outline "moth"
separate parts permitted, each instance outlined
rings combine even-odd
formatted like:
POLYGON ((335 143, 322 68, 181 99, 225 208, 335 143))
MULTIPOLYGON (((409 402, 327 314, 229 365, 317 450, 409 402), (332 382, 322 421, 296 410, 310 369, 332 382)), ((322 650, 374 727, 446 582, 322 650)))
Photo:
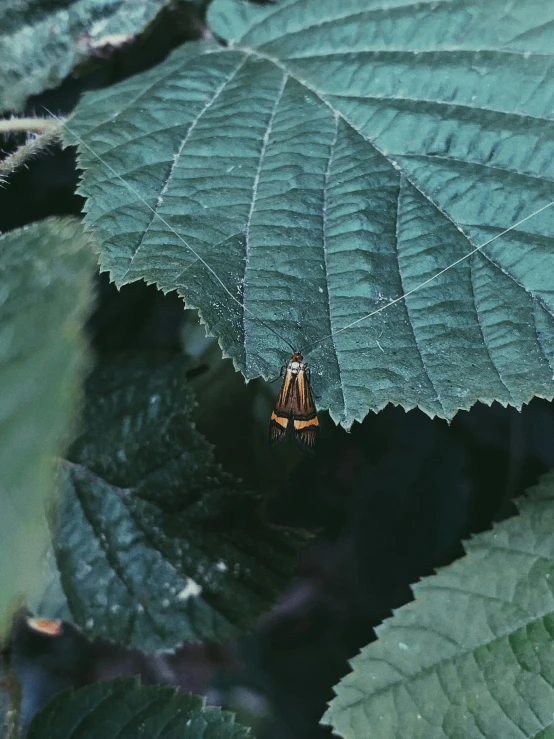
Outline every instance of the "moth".
POLYGON ((285 377, 271 416, 269 431, 269 445, 277 445, 283 441, 290 426, 294 429, 294 437, 299 446, 306 451, 313 452, 316 444, 319 432, 319 423, 310 385, 310 371, 300 352, 295 351, 288 363, 281 368, 281 375, 285 377))

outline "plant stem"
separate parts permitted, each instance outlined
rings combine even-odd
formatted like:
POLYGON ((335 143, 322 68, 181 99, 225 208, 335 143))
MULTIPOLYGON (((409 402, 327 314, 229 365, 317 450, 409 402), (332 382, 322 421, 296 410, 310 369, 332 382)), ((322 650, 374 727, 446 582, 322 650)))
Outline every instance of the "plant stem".
POLYGON ((0 178, 11 173, 27 160, 37 154, 42 150, 60 139, 64 123, 64 120, 54 119, 26 118, 0 120, 0 134, 6 134, 20 132, 30 132, 35 135, 2 161, 0 161, 0 178))
POLYGON ((4 133, 23 132, 31 132, 41 134, 48 132, 54 128, 58 128, 60 123, 59 119, 47 118, 35 118, 29 117, 27 118, 13 118, 0 120, 0 134, 4 133))

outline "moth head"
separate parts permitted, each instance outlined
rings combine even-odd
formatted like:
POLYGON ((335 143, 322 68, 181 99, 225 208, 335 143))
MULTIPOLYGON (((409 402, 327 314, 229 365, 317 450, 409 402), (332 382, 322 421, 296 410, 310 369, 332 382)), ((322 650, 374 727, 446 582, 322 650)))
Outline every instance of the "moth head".
POLYGON ((303 355, 299 352, 294 352, 288 364, 288 368, 295 374, 299 372, 300 370, 304 370, 306 366, 303 360, 303 355))

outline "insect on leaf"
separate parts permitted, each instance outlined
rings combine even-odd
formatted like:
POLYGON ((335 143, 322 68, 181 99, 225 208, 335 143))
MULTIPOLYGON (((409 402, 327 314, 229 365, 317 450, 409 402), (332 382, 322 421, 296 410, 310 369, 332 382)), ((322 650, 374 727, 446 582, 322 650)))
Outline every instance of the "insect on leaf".
POLYGON ((53 518, 53 549, 48 558, 50 575, 40 596, 31 604, 34 614, 51 618, 64 618, 79 625, 85 633, 146 651, 170 651, 184 642, 227 641, 251 629, 253 621, 271 606, 293 577, 299 553, 309 539, 304 532, 269 525, 260 513, 258 497, 216 464, 211 446, 197 431, 190 416, 195 401, 186 380, 184 358, 159 359, 138 355, 126 360, 120 358, 100 365, 87 379, 81 430, 62 463, 60 500, 53 518))
POLYGON ((284 375, 283 383, 276 401, 274 410, 270 417, 269 438, 270 445, 280 444, 284 439, 288 429, 292 428, 295 440, 302 449, 309 452, 314 450, 319 432, 319 423, 310 385, 310 375, 308 367, 300 353, 295 352, 290 361, 283 367, 284 375))
POLYGON ((554 316, 554 124, 550 100, 554 99, 554 46, 546 30, 554 19, 554 5, 535 0, 507 8, 505 0, 377 4, 372 0, 292 0, 268 6, 214 0, 207 16, 213 32, 228 43, 186 44, 157 67, 109 89, 85 95, 67 132, 67 141, 79 144, 88 222, 102 238, 101 263, 118 285, 142 278, 181 295, 190 307, 197 307, 210 332, 247 377, 272 377, 290 354, 287 343, 302 351, 310 365, 318 406, 347 427, 390 402, 447 418, 479 401, 520 405, 534 396, 553 396, 554 316))

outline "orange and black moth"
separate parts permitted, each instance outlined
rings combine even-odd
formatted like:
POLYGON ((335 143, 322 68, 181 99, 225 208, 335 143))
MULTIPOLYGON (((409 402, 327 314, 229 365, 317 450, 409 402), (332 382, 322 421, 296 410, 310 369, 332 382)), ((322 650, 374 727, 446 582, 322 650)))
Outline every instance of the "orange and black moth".
POLYGON ((310 372, 300 352, 294 352, 289 362, 281 368, 281 374, 284 378, 283 384, 277 398, 274 410, 271 416, 269 432, 269 445, 277 445, 284 440, 288 428, 292 426, 296 442, 306 451, 313 451, 318 437, 319 429, 319 423, 312 395, 310 383, 310 372))

